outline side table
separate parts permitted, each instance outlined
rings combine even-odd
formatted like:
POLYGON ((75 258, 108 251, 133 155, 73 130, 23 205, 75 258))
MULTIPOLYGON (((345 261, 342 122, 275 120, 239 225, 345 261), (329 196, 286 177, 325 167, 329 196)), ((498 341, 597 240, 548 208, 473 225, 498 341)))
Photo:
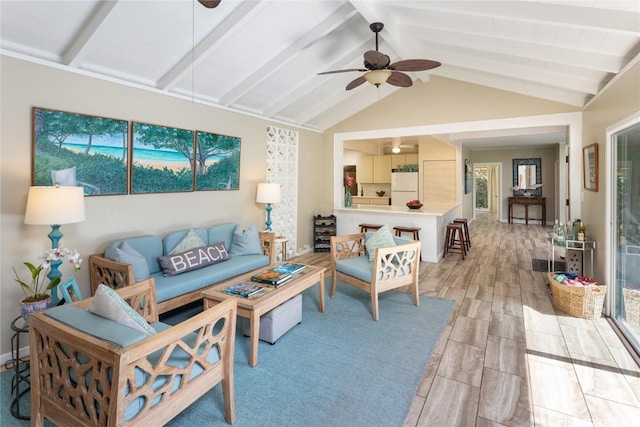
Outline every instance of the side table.
POLYGON ((287 259, 287 244, 289 240, 286 236, 276 236, 275 239, 275 243, 281 245, 282 261, 286 261, 287 259))
POLYGON ((30 415, 20 413, 20 398, 25 394, 30 392, 30 380, 29 357, 20 358, 20 339, 22 334, 27 334, 28 340, 29 327, 21 316, 14 319, 11 323, 11 328, 13 332, 11 339, 11 359, 5 363, 5 368, 14 370, 11 386, 11 393, 13 398, 10 405, 10 412, 16 418, 24 420, 30 420, 30 415))
POLYGON ((551 272, 555 271, 555 246, 563 247, 567 250, 574 251, 578 251, 582 256, 582 265, 580 274, 584 276, 584 258, 585 252, 588 252, 590 256, 590 277, 594 277, 594 252, 596 248, 596 242, 590 239, 586 238, 582 241, 578 240, 567 239, 563 242, 559 243, 554 242, 552 236, 548 236, 547 239, 548 250, 547 248, 548 262, 548 271, 551 272), (549 258, 549 251, 551 255, 549 258))

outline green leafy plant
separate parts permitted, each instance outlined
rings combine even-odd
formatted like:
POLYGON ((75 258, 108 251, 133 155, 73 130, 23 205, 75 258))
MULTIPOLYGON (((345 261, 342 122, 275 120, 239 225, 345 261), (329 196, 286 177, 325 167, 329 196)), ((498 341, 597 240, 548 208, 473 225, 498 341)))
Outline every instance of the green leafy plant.
POLYGON ((80 270, 82 261, 78 252, 63 248, 56 248, 47 251, 38 258, 44 259, 41 264, 37 265, 27 262, 22 263, 28 268, 30 275, 30 282, 28 283, 20 278, 15 268, 13 270, 16 277, 15 281, 20 285, 25 297, 22 302, 32 302, 44 300, 50 297, 49 292, 61 282, 61 277, 56 277, 50 280, 47 276, 51 269, 53 263, 60 261, 64 264, 74 264, 74 271, 80 270))

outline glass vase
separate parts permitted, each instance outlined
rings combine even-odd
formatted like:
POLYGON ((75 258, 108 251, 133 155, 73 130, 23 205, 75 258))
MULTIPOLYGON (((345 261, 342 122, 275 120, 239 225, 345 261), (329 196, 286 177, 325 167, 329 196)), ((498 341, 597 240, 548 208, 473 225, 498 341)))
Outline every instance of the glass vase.
POLYGON ((351 207, 352 205, 352 195, 349 193, 345 193, 344 202, 344 206, 347 207, 351 207))

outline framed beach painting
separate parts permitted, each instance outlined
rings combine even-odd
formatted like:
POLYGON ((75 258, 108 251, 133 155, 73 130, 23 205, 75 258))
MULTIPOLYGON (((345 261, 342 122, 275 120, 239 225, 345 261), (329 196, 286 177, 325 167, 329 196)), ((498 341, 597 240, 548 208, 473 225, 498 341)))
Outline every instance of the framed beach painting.
POLYGON ((187 192, 194 190, 194 131, 149 124, 134 122, 132 126, 131 175, 131 193, 140 193, 187 192))
POLYGON ((239 190, 240 150, 241 142, 240 138, 210 133, 201 131, 196 131, 196 190, 239 190))
POLYGON ((127 194, 128 140, 128 121, 46 109, 35 107, 32 110, 32 186, 50 186, 58 183, 63 186, 82 186, 86 196, 127 194))

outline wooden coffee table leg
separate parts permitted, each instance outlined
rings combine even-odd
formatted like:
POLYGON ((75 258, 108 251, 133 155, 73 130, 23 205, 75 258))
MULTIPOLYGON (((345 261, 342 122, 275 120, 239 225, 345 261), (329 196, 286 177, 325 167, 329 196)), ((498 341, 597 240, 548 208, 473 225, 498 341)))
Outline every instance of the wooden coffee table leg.
POLYGON ((252 310, 250 320, 250 338, 249 361, 249 365, 252 367, 256 366, 258 361, 258 347, 259 343, 260 321, 260 315, 253 311, 252 310))

